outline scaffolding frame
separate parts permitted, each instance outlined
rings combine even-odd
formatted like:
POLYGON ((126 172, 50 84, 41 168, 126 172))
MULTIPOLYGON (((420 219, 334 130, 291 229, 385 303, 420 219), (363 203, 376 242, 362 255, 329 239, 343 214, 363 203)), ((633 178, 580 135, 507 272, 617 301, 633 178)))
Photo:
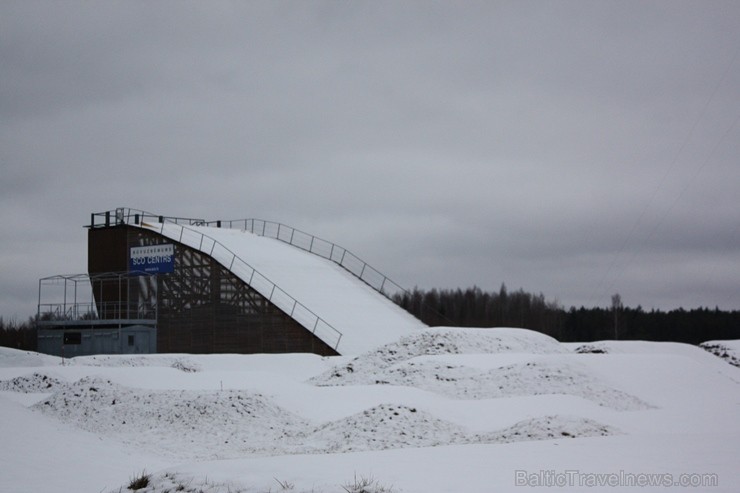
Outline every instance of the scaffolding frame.
POLYGON ((47 328, 69 326, 102 325, 110 327, 116 325, 157 325, 157 276, 135 272, 106 272, 108 273, 56 275, 39 279, 37 326, 47 328))

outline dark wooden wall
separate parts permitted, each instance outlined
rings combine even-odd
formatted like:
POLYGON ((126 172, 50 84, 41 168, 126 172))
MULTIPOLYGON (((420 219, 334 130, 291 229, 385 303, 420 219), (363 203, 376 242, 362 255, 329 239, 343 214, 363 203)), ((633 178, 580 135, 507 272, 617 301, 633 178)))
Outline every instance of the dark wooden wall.
MULTIPOLYGON (((127 272, 128 268, 127 227, 122 225, 103 228, 89 228, 88 233, 88 273, 92 276, 97 274, 127 272)), ((105 279, 92 279, 91 285, 101 318, 110 319, 121 318, 122 314, 117 310, 109 308, 116 306, 116 302, 121 301, 120 306, 126 306, 129 293, 125 290, 121 290, 120 282, 113 278, 105 279), (109 304, 103 309, 100 303, 109 304)))
MULTIPOLYGON (((156 282, 157 322, 157 350, 161 353, 269 353, 308 352, 323 355, 337 355, 336 351, 291 318, 209 256, 150 231, 125 225, 89 229, 88 236, 88 266, 91 276, 98 273, 128 271, 128 252, 131 247, 166 243, 175 245, 175 268, 172 274, 158 274, 156 282)), ((100 300, 96 293, 96 302, 113 301, 119 296, 119 291, 102 287, 100 300)), ((129 291, 126 296, 133 301, 144 294, 129 291)))

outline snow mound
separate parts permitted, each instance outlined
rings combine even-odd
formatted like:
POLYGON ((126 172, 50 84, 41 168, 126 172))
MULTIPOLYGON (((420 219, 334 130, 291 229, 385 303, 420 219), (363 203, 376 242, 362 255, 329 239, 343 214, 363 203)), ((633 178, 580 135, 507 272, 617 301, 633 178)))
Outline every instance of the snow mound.
POLYGON ((39 403, 35 404, 33 408, 87 431, 107 435, 160 454, 191 458, 218 458, 242 456, 246 453, 271 454, 275 452, 275 444, 290 435, 294 435, 309 425, 305 420, 281 408, 260 394, 244 391, 154 391, 128 388, 99 378, 84 378, 39 403))
POLYGON ((544 359, 513 364, 491 369, 481 369, 462 364, 452 364, 448 361, 435 360, 434 356, 515 353, 537 356, 568 353, 557 341, 545 335, 524 329, 476 329, 438 328, 423 331, 355 358, 324 373, 312 378, 308 382, 318 386, 361 385, 373 385, 386 384, 419 388, 457 399, 485 399, 516 396, 559 394, 578 396, 603 406, 622 411, 649 409, 653 406, 633 396, 604 384, 578 364, 561 359, 550 361, 544 359))
POLYGON ((723 359, 733 366, 740 367, 740 341, 736 340, 730 341, 708 341, 700 344, 700 347, 709 352, 723 359))
POLYGON ((567 418, 549 416, 522 421, 509 428, 489 433, 474 433, 459 425, 438 418, 432 414, 406 405, 382 404, 349 416, 317 426, 304 419, 281 408, 263 395, 245 391, 151 391, 125 387, 100 378, 87 377, 65 387, 31 408, 83 430, 112 438, 147 452, 179 459, 221 459, 257 455, 324 454, 461 444, 494 443, 609 434, 616 432, 603 425, 580 418, 567 418))
MULTIPOLYGON (((484 434, 469 434, 464 428, 435 418, 429 414, 411 407, 386 404, 369 409, 345 419, 324 425, 305 437, 313 442, 318 453, 341 453, 456 444, 483 444, 549 440, 616 435, 621 433, 618 429, 587 419, 577 417, 557 415, 539 417, 521 421, 507 428, 484 434)), ((177 491, 188 493, 259 493, 273 491, 272 487, 249 487, 233 482, 222 482, 188 476, 172 471, 149 476, 149 486, 138 491, 150 493, 163 493, 177 491)), ((318 489, 312 488, 310 492, 325 491, 342 491, 352 493, 388 493, 393 490, 370 478, 356 478, 338 488, 318 489)), ((276 477, 275 491, 294 490, 294 484, 276 477)), ((307 449, 297 453, 312 452, 307 449)), ((121 491, 114 489, 110 493, 121 491)))
MULTIPOLYGON (((461 426, 438 418, 427 412, 403 405, 383 404, 342 419, 323 425, 306 436, 307 443, 313 443, 318 453, 341 453, 417 447, 430 447, 446 445, 506 443, 512 442, 613 435, 621 433, 616 429, 586 418, 554 415, 538 417, 520 421, 507 428, 486 433, 473 433, 461 426)), ((304 449, 298 453, 309 453, 311 449, 304 449)))
POLYGON ((109 367, 115 368, 122 367, 171 367, 188 373, 201 371, 201 366, 192 359, 182 355, 168 355, 153 354, 149 355, 139 355, 135 356, 127 355, 105 355, 83 356, 76 357, 69 360, 69 364, 78 366, 109 367))
POLYGON ((608 349, 603 345, 596 343, 598 344, 586 344, 576 347, 574 351, 580 354, 608 354, 608 349))
POLYGON ((375 383, 365 378, 373 372, 412 358, 425 355, 519 353, 540 354, 567 353, 554 338, 531 330, 500 328, 493 329, 475 328, 459 328, 439 327, 419 331, 403 337, 397 341, 358 356, 345 365, 336 367, 308 381, 317 385, 339 385, 375 383))
MULTIPOLYGON (((557 394, 572 395, 593 401, 602 406, 621 411, 629 411, 653 408, 649 404, 631 395, 606 385, 575 364, 559 361, 532 361, 504 366, 489 370, 426 359, 421 361, 412 360, 362 376, 367 384, 387 384, 413 387, 433 392, 456 399, 484 399, 520 396, 557 394)), ((342 385, 335 379, 331 384, 342 385)), ((357 384, 358 378, 353 378, 353 383, 357 384)))
POLYGON ((674 356, 690 358, 699 361, 707 361, 712 359, 706 352, 701 350, 698 346, 692 344, 664 341, 622 340, 605 340, 586 343, 562 343, 561 346, 568 349, 572 352, 584 354, 635 355, 660 356, 674 356))
POLYGON ((619 430, 610 426, 604 425, 593 420, 579 417, 555 415, 539 417, 521 421, 507 428, 483 436, 484 441, 488 442, 505 443, 534 440, 604 436, 620 434, 619 430))
POLYGON ((317 447, 317 452, 330 453, 376 450, 395 448, 434 446, 468 442, 468 435, 465 429, 452 423, 441 420, 427 413, 408 406, 387 404, 382 404, 343 419, 328 423, 318 428, 307 436, 317 447))
POLYGON ((0 347, 0 368, 23 367, 53 366, 61 364, 61 358, 46 355, 30 351, 23 351, 5 347, 0 347))
POLYGON ((26 393, 49 393, 54 392, 67 385, 65 382, 50 376, 38 373, 34 373, 31 375, 21 376, 8 380, 0 381, 0 391, 8 391, 26 393))

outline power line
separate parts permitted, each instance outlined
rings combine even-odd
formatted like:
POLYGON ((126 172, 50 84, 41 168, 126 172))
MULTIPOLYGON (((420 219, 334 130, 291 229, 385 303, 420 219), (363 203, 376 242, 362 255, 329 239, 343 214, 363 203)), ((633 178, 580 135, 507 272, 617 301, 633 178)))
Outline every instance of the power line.
MULTIPOLYGON (((694 183, 703 170, 712 159, 722 143, 737 125, 740 120, 740 112, 730 126, 715 144, 707 157, 697 169, 690 180, 686 184, 660 218, 643 241, 642 245, 647 245, 662 225, 683 196, 694 183)), ((638 249, 634 249, 627 265, 633 263, 638 254, 638 249)), ((605 294, 611 291, 616 283, 615 278, 604 293, 605 294)))
MULTIPOLYGON (((601 291, 601 288, 618 264, 628 245, 632 240, 640 224, 668 178, 672 173, 681 156, 691 140, 700 123, 704 118, 708 109, 728 75, 740 52, 740 46, 735 51, 725 70, 718 80, 692 125, 688 133, 682 142, 666 170, 626 236, 622 242, 618 250, 614 255, 607 269, 592 292, 590 305, 594 306, 599 301, 605 298, 617 282, 614 278, 607 288, 601 291)), ((707 158, 684 188, 679 195, 649 234, 644 243, 650 240, 667 216, 695 179, 711 159, 707 158)), ((710 152, 710 157, 714 155, 719 145, 737 123, 737 118, 710 152)), ((631 264, 637 256, 636 250, 633 250, 633 255, 624 266, 631 264)))

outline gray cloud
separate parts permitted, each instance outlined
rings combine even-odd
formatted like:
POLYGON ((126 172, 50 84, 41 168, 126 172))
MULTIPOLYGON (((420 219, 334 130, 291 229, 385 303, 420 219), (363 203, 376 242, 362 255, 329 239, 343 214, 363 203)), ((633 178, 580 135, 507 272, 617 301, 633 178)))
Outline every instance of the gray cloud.
POLYGON ((85 271, 85 224, 91 212, 127 205, 163 214, 212 218, 261 217, 281 221, 343 244, 407 287, 522 287, 571 304, 607 304, 617 290, 627 304, 663 308, 704 305, 737 308, 740 291, 737 281, 739 152, 740 8, 735 2, 467 2, 461 3, 379 2, 162 2, 6 2, 0 6, 0 218, 6 232, 0 240, 0 314, 24 317, 34 311, 37 278, 51 274, 85 271))

